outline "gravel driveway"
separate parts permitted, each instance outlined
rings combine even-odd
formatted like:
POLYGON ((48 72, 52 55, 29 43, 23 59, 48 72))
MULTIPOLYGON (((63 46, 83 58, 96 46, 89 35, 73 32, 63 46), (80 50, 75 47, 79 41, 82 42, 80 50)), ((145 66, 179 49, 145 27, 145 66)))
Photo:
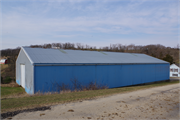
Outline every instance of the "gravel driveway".
POLYGON ((173 84, 175 85, 170 85, 142 90, 120 94, 115 95, 103 98, 101 98, 93 100, 87 100, 83 101, 57 105, 51 107, 51 110, 42 111, 30 112, 21 113, 13 117, 13 119, 67 119, 71 120, 80 119, 97 119, 101 120, 105 119, 109 120, 114 119, 120 120, 119 119, 166 119, 176 119, 178 120, 180 116, 179 113, 179 94, 180 88, 179 84, 173 84))

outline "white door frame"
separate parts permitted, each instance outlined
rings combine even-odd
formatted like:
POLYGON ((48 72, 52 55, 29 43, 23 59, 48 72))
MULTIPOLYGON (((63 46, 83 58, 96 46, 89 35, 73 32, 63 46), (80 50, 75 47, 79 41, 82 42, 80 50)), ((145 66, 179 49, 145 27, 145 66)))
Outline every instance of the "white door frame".
POLYGON ((21 85, 24 89, 25 87, 25 64, 20 64, 21 68, 20 66, 21 70, 21 85))

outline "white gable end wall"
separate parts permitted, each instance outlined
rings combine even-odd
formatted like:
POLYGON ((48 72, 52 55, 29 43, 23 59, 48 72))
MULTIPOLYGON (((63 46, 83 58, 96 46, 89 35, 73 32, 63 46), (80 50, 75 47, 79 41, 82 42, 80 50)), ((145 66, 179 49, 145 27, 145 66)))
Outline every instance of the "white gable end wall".
POLYGON ((17 59, 16 62, 16 82, 24 88, 27 93, 32 94, 34 93, 34 79, 33 75, 34 67, 31 62, 31 61, 28 57, 24 50, 22 49, 21 49, 17 59), (21 66, 25 66, 23 67, 24 69, 23 71, 21 66), (25 80, 22 83, 22 78, 25 80), (22 75, 20 74, 24 73, 24 75, 22 75), (24 79, 22 76, 26 77, 24 79))

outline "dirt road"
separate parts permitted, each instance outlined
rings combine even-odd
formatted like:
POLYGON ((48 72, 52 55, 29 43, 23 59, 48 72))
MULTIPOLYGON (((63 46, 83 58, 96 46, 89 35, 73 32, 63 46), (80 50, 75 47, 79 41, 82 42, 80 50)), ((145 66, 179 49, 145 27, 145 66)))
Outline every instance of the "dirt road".
POLYGON ((41 111, 36 112, 22 113, 17 115, 12 118, 15 119, 67 119, 71 120, 78 119, 96 119, 103 120, 108 119, 106 120, 115 119, 149 119, 178 119, 180 118, 179 109, 179 94, 180 88, 179 84, 173 84, 175 85, 170 85, 166 86, 153 88, 149 89, 136 91, 122 94, 119 94, 103 98, 101 98, 94 100, 86 100, 81 102, 77 102, 53 106, 51 110, 41 111))

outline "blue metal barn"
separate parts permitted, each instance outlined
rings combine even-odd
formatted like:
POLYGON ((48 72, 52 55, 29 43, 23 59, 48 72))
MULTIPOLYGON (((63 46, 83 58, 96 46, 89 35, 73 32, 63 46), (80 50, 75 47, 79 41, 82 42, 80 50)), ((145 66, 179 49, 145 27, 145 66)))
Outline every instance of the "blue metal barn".
POLYGON ((33 94, 37 92, 52 92, 58 90, 54 87, 54 83, 69 85, 72 85, 72 79, 75 79, 82 84, 85 85, 89 84, 91 82, 96 82, 97 84, 101 84, 106 85, 110 88, 125 86, 133 85, 152 82, 165 80, 169 80, 169 63, 164 61, 144 54, 132 53, 108 52, 89 51, 77 50, 48 49, 38 48, 22 47, 18 56, 16 63, 16 82, 20 85, 25 88, 25 91, 29 94, 33 94))

